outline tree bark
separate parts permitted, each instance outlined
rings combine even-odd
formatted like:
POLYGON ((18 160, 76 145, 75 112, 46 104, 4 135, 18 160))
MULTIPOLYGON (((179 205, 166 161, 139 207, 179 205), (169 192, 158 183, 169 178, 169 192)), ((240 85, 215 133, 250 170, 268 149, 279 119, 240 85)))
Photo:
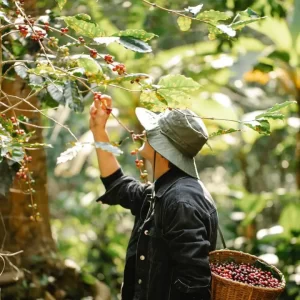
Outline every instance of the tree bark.
MULTIPOLYGON (((45 152, 42 148, 41 150, 36 150, 28 151, 28 155, 32 156, 32 161, 29 165, 30 170, 35 181, 33 188, 37 191, 33 196, 34 201, 37 205, 37 211, 41 214, 40 222, 31 221, 32 209, 28 206, 31 204, 30 195, 24 193, 25 185, 16 178, 13 183, 6 198, 2 198, 0 209, 4 221, 5 227, 0 229, 0 236, 6 238, 2 246, 5 250, 13 252, 23 250, 21 265, 26 266, 30 261, 32 255, 45 255, 49 256, 52 251, 55 251, 55 244, 51 234, 48 199, 46 157, 45 152)), ((14 82, 3 81, 2 89, 5 93, 24 98, 28 95, 29 90, 24 84, 23 80, 16 78, 14 82)), ((22 114, 28 118, 33 125, 41 125, 40 114, 26 111, 20 112, 16 110, 15 113, 18 115, 22 114)), ((36 132, 30 142, 43 143, 42 129, 38 128, 34 128, 36 132)), ((33 109, 29 105, 23 102, 18 108, 23 109, 33 109)), ((38 98, 31 98, 30 102, 35 106, 39 107, 38 98)), ((10 101, 12 105, 20 100, 13 97, 9 97, 10 101)), ((33 126, 28 129, 32 130, 33 126)))

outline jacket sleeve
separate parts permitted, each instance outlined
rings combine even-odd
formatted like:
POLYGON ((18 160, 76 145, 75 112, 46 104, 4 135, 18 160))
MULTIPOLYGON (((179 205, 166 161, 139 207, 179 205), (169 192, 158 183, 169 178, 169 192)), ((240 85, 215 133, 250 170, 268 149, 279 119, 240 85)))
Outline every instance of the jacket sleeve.
POLYGON ((208 257, 210 244, 208 240, 206 226, 205 228, 203 217, 190 203, 182 201, 183 202, 173 202, 168 209, 163 222, 163 228, 164 238, 168 241, 171 256, 174 266, 174 270, 172 280, 172 290, 181 295, 186 294, 186 297, 182 296, 179 299, 210 299, 210 286, 211 274, 208 257))
POLYGON ((113 174, 107 177, 101 178, 104 185, 107 191, 95 201, 100 202, 110 205, 120 205, 125 208, 130 209, 133 215, 137 215, 140 210, 143 203, 143 200, 149 190, 149 184, 148 186, 131 177, 124 175, 120 168, 113 174))

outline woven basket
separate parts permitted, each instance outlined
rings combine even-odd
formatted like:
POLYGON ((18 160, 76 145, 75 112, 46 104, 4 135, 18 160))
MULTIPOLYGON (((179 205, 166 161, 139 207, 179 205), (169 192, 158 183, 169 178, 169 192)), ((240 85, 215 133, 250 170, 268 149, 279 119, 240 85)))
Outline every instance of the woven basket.
POLYGON ((268 264, 264 261, 255 256, 245 253, 237 251, 229 250, 217 250, 210 253, 210 262, 221 263, 227 261, 233 261, 237 263, 246 263, 253 264, 258 261, 262 263, 267 266, 278 274, 281 279, 282 285, 277 288, 272 288, 258 287, 249 285, 228 279, 222 277, 212 272, 212 300, 276 300, 284 289, 285 285, 285 281, 284 277, 280 271, 276 268, 268 264))

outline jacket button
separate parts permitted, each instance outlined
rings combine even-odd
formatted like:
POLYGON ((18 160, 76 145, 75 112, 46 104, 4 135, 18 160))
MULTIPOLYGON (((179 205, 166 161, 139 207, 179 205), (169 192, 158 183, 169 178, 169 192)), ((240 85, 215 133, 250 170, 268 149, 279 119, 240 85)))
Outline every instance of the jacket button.
POLYGON ((149 233, 148 229, 147 231, 146 229, 144 232, 145 235, 148 235, 149 233))
POLYGON ((138 284, 141 284, 142 282, 142 280, 140 278, 138 281, 138 284))
POLYGON ((143 260, 141 261, 145 260, 145 256, 143 255, 141 255, 140 258, 140 260, 143 260))

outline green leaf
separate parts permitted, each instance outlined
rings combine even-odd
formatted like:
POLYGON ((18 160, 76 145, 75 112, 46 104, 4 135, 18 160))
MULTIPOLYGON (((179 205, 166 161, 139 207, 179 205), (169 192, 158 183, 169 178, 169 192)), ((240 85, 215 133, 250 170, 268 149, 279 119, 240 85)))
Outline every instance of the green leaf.
POLYGON ((127 49, 129 49, 135 52, 142 53, 147 53, 152 52, 152 48, 148 44, 141 40, 135 38, 124 36, 119 38, 119 43, 122 45, 127 49))
POLYGON ((214 132, 208 136, 211 138, 217 136, 223 135, 225 134, 229 134, 234 132, 238 132, 242 130, 236 129, 231 128, 229 129, 221 129, 216 132, 214 132))
POLYGON ((237 30, 239 30, 243 28, 247 25, 258 21, 266 18, 267 17, 263 17, 259 18, 245 20, 241 20, 234 23, 230 25, 232 29, 237 30))
POLYGON ((290 53, 286 51, 276 50, 274 50, 274 51, 270 53, 267 57, 275 60, 280 60, 284 62, 289 63, 290 59, 290 53))
POLYGON ((199 14, 203 6, 203 4, 198 5, 193 7, 188 6, 190 7, 184 9, 186 12, 191 13, 194 17, 199 14))
POLYGON ((218 27, 217 28, 224 33, 231 37, 234 37, 236 35, 236 31, 232 29, 232 27, 228 25, 220 24, 216 26, 218 27))
POLYGON ((248 8, 242 12, 240 13, 246 15, 249 17, 260 17, 259 14, 258 14, 250 8, 248 8))
POLYGON ((44 85, 44 81, 42 77, 34 74, 29 74, 29 86, 33 89, 39 89, 43 87, 44 85))
POLYGON ((23 79, 25 79, 27 77, 28 73, 27 74, 27 69, 24 64, 16 63, 15 64, 14 69, 18 76, 19 76, 23 79))
POLYGON ((62 102, 63 104, 65 103, 63 91, 63 86, 55 84, 50 84, 47 86, 47 90, 50 95, 52 98, 54 100, 59 103, 62 102))
POLYGON ((128 29, 124 31, 121 31, 112 35, 112 37, 130 37, 138 39, 143 41, 146 42, 154 38, 154 37, 158 37, 157 35, 153 33, 149 33, 144 30, 140 29, 128 29))
POLYGON ((67 1, 68 0, 56 0, 56 2, 57 2, 60 9, 61 10, 62 10, 67 1))
POLYGON ((260 134, 265 135, 269 135, 270 133, 270 125, 268 121, 264 119, 260 120, 256 120, 255 122, 249 123, 244 123, 244 125, 254 130, 260 134))
POLYGON ((116 146, 112 145, 111 143, 101 142, 95 142, 95 147, 111 153, 117 156, 120 156, 118 155, 123 154, 123 151, 116 146))
POLYGON ((76 143, 73 147, 68 149, 60 154, 60 155, 57 159, 57 164, 63 163, 73 159, 73 158, 77 156, 78 153, 82 150, 83 146, 81 143, 76 143))
POLYGON ((222 21, 226 20, 230 18, 227 13, 213 10, 208 10, 210 11, 205 11, 201 13, 196 17, 198 20, 205 21, 215 24, 216 24, 220 21, 222 21))
POLYGON ((10 153, 11 151, 11 157, 12 155, 11 159, 16 162, 19 162, 23 160, 25 153, 25 152, 21 145, 19 144, 15 144, 13 145, 12 145, 11 149, 10 153))
POLYGON ((91 19, 91 17, 87 14, 82 13, 78 14, 74 17, 78 20, 80 20, 88 22, 95 24, 91 19))
POLYGON ((101 67, 93 58, 89 57, 82 57, 78 59, 78 66, 84 68, 86 73, 87 72, 94 74, 101 73, 102 73, 102 69, 101 67))
POLYGON ((300 224, 299 220, 300 210, 300 206, 299 201, 296 203, 291 203, 285 206, 281 212, 280 216, 279 223, 284 229, 285 230, 285 234, 291 235, 292 231, 296 231, 300 232, 300 224))
POLYGON ((64 95, 65 101, 68 106, 73 110, 76 112, 82 112, 84 108, 83 101, 81 94, 79 92, 78 88, 77 83, 73 81, 70 81, 65 84, 64 95))
MULTIPOLYGON (((83 14, 79 14, 79 15, 71 17, 62 17, 63 19, 69 27, 73 29, 78 35, 81 35, 86 36, 92 38, 98 37, 105 36, 105 33, 99 25, 89 21, 87 21, 87 17, 83 18, 83 14)), ((89 15, 84 15, 87 16, 89 15)))
POLYGON ((189 18, 181 16, 180 15, 177 19, 177 23, 181 31, 188 31, 190 29, 192 22, 193 21, 189 18))
POLYGON ((284 119, 284 115, 279 113, 265 113, 261 114, 255 117, 255 119, 263 119, 261 118, 270 119, 276 120, 277 119, 283 120, 284 119))
POLYGON ((159 91, 163 90, 161 89, 174 90, 172 89, 179 90, 185 92, 189 92, 194 91, 200 88, 200 85, 191 78, 186 77, 183 75, 168 75, 163 77, 162 77, 158 83, 159 91))
POLYGON ((165 109, 166 109, 168 103, 164 100, 164 101, 159 100, 161 99, 159 98, 163 96, 158 97, 160 94, 154 91, 147 90, 143 90, 140 96, 140 105, 154 112, 159 112, 164 110, 165 109))
POLYGON ((272 107, 267 110, 267 111, 265 112, 272 113, 279 110, 292 104, 296 104, 298 102, 294 101, 288 101, 278 104, 276 104, 272 107))
POLYGON ((190 97, 190 93, 199 89, 200 85, 192 79, 186 77, 182 75, 169 75, 162 77, 158 83, 158 89, 157 91, 161 97, 163 97, 166 102, 173 107, 183 104, 187 105, 187 101, 188 101, 190 97))

